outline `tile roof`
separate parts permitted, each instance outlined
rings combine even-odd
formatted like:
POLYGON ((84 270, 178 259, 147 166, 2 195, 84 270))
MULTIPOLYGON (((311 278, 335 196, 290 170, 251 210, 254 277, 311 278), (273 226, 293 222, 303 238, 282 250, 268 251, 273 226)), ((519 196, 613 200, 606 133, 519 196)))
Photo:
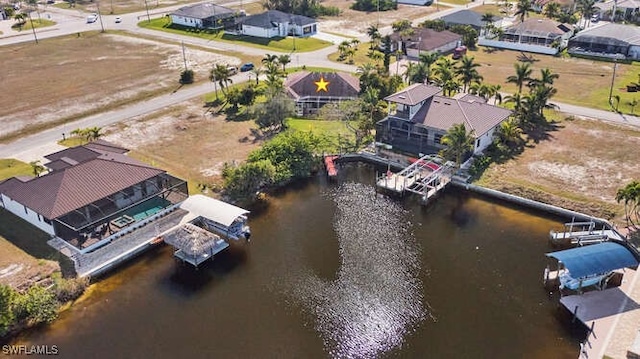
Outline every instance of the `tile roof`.
POLYGON ((411 106, 416 105, 429 98, 441 92, 442 90, 441 88, 434 86, 422 84, 417 83, 410 86, 385 98, 385 100, 392 102, 411 106))
POLYGON ((476 138, 483 135, 506 119, 511 115, 511 111, 497 106, 487 104, 482 101, 458 100, 453 98, 437 95, 422 107, 414 117, 413 121, 424 125, 425 126, 446 131, 454 125, 463 123, 468 131, 474 130, 476 138))
POLYGON ((221 18, 220 17, 226 18, 235 15, 236 11, 232 9, 222 6, 217 5, 213 3, 201 3, 180 8, 175 11, 171 13, 171 15, 180 16, 198 19, 205 19, 213 17, 221 18))
POLYGON ((531 34, 542 35, 551 34, 560 36, 572 30, 572 25, 568 25, 549 19, 544 19, 534 18, 532 19, 528 19, 521 23, 516 24, 507 28, 504 33, 515 33, 521 35, 526 35, 531 34))
POLYGON ((357 97, 360 91, 359 79, 356 77, 347 73, 313 72, 301 71, 288 76, 285 82, 285 87, 290 95, 295 99, 306 97, 316 97, 321 96, 334 97, 353 98, 357 97), (326 84, 326 91, 320 88, 317 83, 323 80, 326 84))
POLYGON ((252 26, 264 28, 270 28, 275 27, 277 23, 292 23, 301 26, 317 23, 315 19, 305 16, 285 13, 277 10, 270 10, 263 13, 248 16, 241 20, 242 23, 252 26))
MULTIPOLYGON (((462 40, 462 35, 451 32, 447 30, 441 31, 437 31, 432 29, 422 28, 413 28, 413 33, 404 38, 404 40, 408 45, 406 46, 413 48, 417 48, 423 51, 431 51, 451 43, 462 40)), ((401 37, 399 32, 394 32, 391 36, 392 41, 400 41, 401 37)))
POLYGON ((75 147, 47 156, 53 158, 52 167, 57 168, 52 172, 25 182, 12 178, 0 183, 0 192, 49 219, 54 219, 119 191, 166 172, 142 163, 121 153, 109 152, 100 153, 94 158, 86 158, 91 153, 75 147), (71 164, 75 161, 61 154, 81 156, 85 161, 71 164))

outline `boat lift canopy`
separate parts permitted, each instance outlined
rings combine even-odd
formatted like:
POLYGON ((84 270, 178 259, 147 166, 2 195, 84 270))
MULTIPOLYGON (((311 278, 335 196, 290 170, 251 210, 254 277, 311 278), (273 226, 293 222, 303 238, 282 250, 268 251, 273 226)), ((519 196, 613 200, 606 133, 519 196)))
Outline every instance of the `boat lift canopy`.
POLYGON ((639 262, 631 251, 623 245, 615 242, 606 242, 599 244, 595 244, 546 254, 546 256, 554 258, 563 263, 573 278, 580 278, 612 271, 620 268, 637 266, 639 262))
POLYGON ((198 194, 188 197, 180 206, 181 208, 226 226, 230 226, 238 217, 249 213, 249 211, 222 201, 217 200, 203 195, 198 194))

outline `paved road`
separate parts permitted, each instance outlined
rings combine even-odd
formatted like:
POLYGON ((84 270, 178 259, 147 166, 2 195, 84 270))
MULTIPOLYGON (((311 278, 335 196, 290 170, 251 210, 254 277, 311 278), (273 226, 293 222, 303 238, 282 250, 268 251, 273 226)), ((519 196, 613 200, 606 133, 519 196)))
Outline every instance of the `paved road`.
MULTIPOLYGON (((43 155, 61 148, 55 143, 62 138, 62 133, 67 133, 74 129, 98 126, 102 127, 137 116, 149 113, 205 94, 213 91, 213 84, 207 83, 199 85, 186 86, 173 93, 164 95, 120 109, 87 117, 73 123, 54 128, 5 144, 0 144, 0 158, 17 158, 24 161, 40 159, 43 155)), ((122 23, 116 24, 112 15, 103 16, 104 29, 118 29, 172 41, 195 45, 219 51, 234 51, 257 56, 263 56, 267 50, 220 42, 139 28, 137 24, 140 19, 146 18, 146 11, 122 15, 122 23)), ((50 7, 43 15, 59 22, 55 27, 38 31, 38 39, 76 33, 81 31, 100 30, 100 21, 86 25, 86 16, 73 10, 61 9, 50 7)), ((327 55, 336 51, 336 45, 313 52, 291 53, 293 66, 301 65, 332 68, 337 70, 351 72, 355 71, 355 66, 332 62, 327 59, 327 55)), ((640 127, 640 119, 635 116, 622 115, 610 112, 555 102, 561 111, 572 115, 632 125, 640 127)), ((14 34, 3 29, 13 21, 1 21, 0 29, 4 34, 0 36, 0 46, 24 42, 33 41, 33 33, 14 34)), ((419 22, 456 11, 463 7, 457 7, 416 20, 419 22)), ((233 79, 235 84, 247 81, 248 77, 243 74, 237 74, 233 79)), ((160 10, 151 16, 160 16, 180 6, 176 6, 160 10)), ((380 32, 387 33, 390 28, 383 28, 380 32)), ((363 34, 362 41, 366 41, 367 37, 363 34)), ((229 2, 225 4, 233 6, 234 2, 229 2)), ((250 0, 244 0, 245 4, 250 0)))

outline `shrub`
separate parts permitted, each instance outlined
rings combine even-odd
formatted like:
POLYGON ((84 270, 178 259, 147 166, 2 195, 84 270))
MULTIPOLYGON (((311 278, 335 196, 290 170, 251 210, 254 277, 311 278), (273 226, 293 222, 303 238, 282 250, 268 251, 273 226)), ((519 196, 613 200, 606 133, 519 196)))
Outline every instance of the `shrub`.
POLYGON ((181 72, 180 81, 181 84, 190 84, 194 82, 194 74, 193 70, 188 69, 181 72))
POLYGON ((65 279, 58 276, 54 278, 54 285, 53 289, 56 297, 59 302, 64 303, 75 299, 82 295, 89 284, 88 278, 77 278, 65 279))

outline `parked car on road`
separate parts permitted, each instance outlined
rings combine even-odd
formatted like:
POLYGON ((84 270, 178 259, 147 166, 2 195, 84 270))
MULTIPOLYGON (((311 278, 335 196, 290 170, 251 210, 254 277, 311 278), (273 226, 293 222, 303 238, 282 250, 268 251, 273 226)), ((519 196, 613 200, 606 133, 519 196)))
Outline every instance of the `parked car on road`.
POLYGON ((235 66, 227 66, 227 70, 230 75, 234 75, 238 73, 238 68, 235 66))
POLYGON ((87 23, 94 23, 98 18, 98 14, 94 13, 88 16, 87 17, 87 23))
POLYGON ((254 64, 252 63, 245 63, 240 67, 240 71, 242 72, 246 72, 252 70, 254 68, 254 64))
POLYGON ((122 18, 120 17, 116 17, 115 19, 115 23, 120 23, 122 22, 122 18))

